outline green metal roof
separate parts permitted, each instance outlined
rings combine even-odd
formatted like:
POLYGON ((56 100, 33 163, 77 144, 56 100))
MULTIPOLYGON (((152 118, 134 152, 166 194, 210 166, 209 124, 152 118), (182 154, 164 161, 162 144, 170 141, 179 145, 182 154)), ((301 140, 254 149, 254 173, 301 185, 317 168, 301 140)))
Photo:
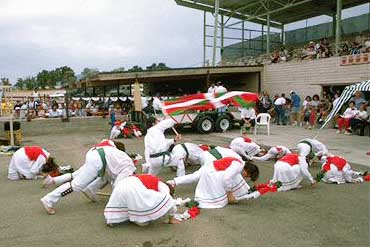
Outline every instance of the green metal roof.
MULTIPOLYGON (((269 13, 270 15, 271 26, 279 27, 282 24, 286 24, 321 15, 332 15, 336 9, 336 0, 220 0, 220 14, 236 18, 261 24, 266 24, 266 18, 269 13)), ((214 6, 215 0, 174 0, 178 5, 210 12, 214 12, 214 6)), ((367 0, 342 0, 342 9, 348 8, 370 2, 367 0)))

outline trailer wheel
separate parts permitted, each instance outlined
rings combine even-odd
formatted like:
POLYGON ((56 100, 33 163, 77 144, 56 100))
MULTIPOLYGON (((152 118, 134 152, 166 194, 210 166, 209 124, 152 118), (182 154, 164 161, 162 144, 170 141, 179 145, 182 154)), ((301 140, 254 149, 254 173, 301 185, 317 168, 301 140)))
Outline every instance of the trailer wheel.
POLYGON ((203 134, 207 134, 212 132, 215 124, 213 119, 209 116, 202 116, 197 122, 197 129, 199 133, 203 134))
POLYGON ((232 123, 231 122, 231 118, 227 115, 220 115, 216 120, 216 122, 215 127, 217 132, 224 132, 231 128, 232 123))

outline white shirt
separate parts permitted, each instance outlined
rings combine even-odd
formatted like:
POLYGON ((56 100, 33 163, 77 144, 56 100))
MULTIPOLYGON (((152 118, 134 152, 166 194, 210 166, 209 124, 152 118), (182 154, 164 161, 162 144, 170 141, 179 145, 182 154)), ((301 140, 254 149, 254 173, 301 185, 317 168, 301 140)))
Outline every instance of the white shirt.
POLYGON ((210 93, 215 93, 216 89, 216 86, 212 86, 214 87, 209 87, 207 92, 210 93))
POLYGON ((159 111, 162 109, 162 105, 158 97, 153 97, 153 106, 154 110, 159 111))
POLYGON ((349 107, 348 107, 343 114, 343 117, 346 118, 353 118, 356 114, 356 113, 360 112, 355 108, 353 109, 349 107))
POLYGON ((217 86, 216 90, 215 88, 215 93, 226 93, 227 91, 227 89, 223 86, 217 86))
POLYGON ((255 119, 256 117, 256 113, 254 109, 255 108, 241 108, 241 118, 244 119, 244 118, 255 119))
POLYGON ((150 155, 166 151, 169 149, 170 145, 174 143, 174 139, 166 139, 165 135, 164 134, 165 130, 174 126, 175 122, 171 119, 165 119, 148 129, 147 133, 144 139, 145 149, 145 158, 147 163, 150 158, 150 155))
POLYGON ((286 103, 286 99, 284 97, 280 97, 277 99, 276 100, 274 103, 276 105, 285 105, 286 103))

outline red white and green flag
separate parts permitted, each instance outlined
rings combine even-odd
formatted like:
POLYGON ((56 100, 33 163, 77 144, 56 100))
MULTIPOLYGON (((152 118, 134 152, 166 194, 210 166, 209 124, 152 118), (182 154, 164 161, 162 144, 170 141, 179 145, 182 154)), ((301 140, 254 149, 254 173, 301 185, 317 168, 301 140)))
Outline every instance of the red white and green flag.
POLYGON ((185 96, 162 102, 162 110, 165 115, 169 115, 173 116, 187 113, 191 111, 201 111, 216 110, 216 109, 227 105, 231 105, 242 108, 249 107, 254 107, 258 101, 258 95, 254 93, 245 92, 241 91, 232 91, 227 93, 219 94, 209 94, 211 93, 196 94, 185 96))

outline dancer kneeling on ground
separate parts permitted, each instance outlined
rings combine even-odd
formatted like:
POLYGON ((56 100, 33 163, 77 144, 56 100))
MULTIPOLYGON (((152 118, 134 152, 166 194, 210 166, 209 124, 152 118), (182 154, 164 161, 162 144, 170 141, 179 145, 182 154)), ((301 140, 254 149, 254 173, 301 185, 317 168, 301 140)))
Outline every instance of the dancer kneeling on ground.
POLYGON ((271 159, 275 159, 275 162, 278 158, 279 159, 287 154, 290 154, 291 152, 287 147, 283 146, 274 146, 269 149, 267 153, 262 156, 256 156, 252 157, 253 160, 262 161, 267 161, 271 159))
POLYGON ((173 217, 177 210, 175 202, 172 197, 174 192, 173 187, 161 181, 158 177, 147 174, 143 174, 139 175, 133 175, 117 182, 115 187, 105 208, 104 213, 107 225, 112 226, 121 222, 130 221, 141 226, 147 225, 151 221, 153 221, 167 215, 169 216, 169 223, 174 224, 181 223, 173 217))
POLYGON ((364 181, 360 173, 353 171, 351 167, 345 159, 339 156, 335 156, 324 156, 321 158, 322 166, 321 170, 321 174, 318 175, 321 180, 326 183, 334 183, 338 184, 351 183, 361 183, 364 181))
POLYGON ((40 147, 36 146, 27 146, 19 149, 14 153, 8 167, 8 180, 31 179, 36 179, 40 177, 44 177, 48 173, 52 172, 58 169, 58 167, 55 163, 54 160, 46 150, 40 147))
POLYGON ((316 157, 320 159, 323 156, 327 156, 329 153, 327 148, 324 144, 319 141, 315 139, 314 139, 307 138, 300 141, 297 146, 298 151, 299 155, 305 157, 310 160, 315 158, 316 157))
POLYGON ((286 191, 301 188, 300 184, 303 179, 304 178, 308 179, 313 186, 315 181, 310 173, 308 169, 308 165, 305 157, 301 156, 295 153, 291 153, 286 155, 276 162, 274 166, 274 172, 273 177, 270 183, 275 183, 280 181, 282 184, 278 191, 286 191))
POLYGON ((103 140, 102 142, 89 150, 86 155, 85 164, 75 172, 52 178, 53 177, 47 177, 44 182, 44 185, 48 185, 55 184, 60 186, 53 191, 49 193, 40 200, 49 214, 55 214, 55 210, 54 207, 62 197, 63 197, 74 191, 79 192, 83 192, 90 200, 95 201, 95 194, 97 190, 105 186, 110 179, 113 185, 115 179, 122 179, 131 175, 135 172, 136 168, 132 160, 125 152, 125 147, 123 143, 118 142, 114 142, 110 140, 103 140))
POLYGON ((150 126, 144 139, 145 149, 145 159, 146 163, 142 165, 143 169, 143 173, 148 173, 153 175, 157 175, 163 166, 166 167, 170 166, 171 155, 172 149, 177 141, 181 140, 181 135, 176 135, 175 139, 167 139, 164 134, 165 130, 170 128, 174 126, 175 122, 171 119, 167 119, 160 121, 154 118, 148 120, 150 126))
POLYGON ((177 173, 175 174, 179 177, 185 175, 185 165, 187 164, 198 165, 202 163, 202 156, 204 152, 204 151, 199 145, 192 143, 183 143, 181 144, 177 144, 173 149, 171 153, 171 156, 170 165, 177 168, 177 173))
POLYGON ((237 153, 248 160, 251 160, 253 156, 255 156, 264 151, 262 150, 261 150, 260 146, 254 142, 250 138, 246 137, 239 137, 234 139, 233 139, 230 144, 230 148, 237 153))
POLYGON ((167 182, 170 184, 176 186, 198 182, 195 192, 195 200, 199 202, 199 208, 222 208, 229 203, 236 203, 239 197, 243 197, 248 194, 250 188, 245 179, 250 178, 253 182, 257 180, 259 176, 259 172, 258 167, 250 163, 245 163, 238 159, 231 157, 227 157, 219 160, 207 160, 204 166, 203 166, 197 171, 192 174, 186 175, 181 177, 177 177, 167 182))
POLYGON ((242 157, 234 151, 232 149, 219 146, 214 146, 216 147, 213 147, 207 151, 204 151, 202 154, 201 162, 202 166, 208 162, 209 162, 222 159, 228 157, 236 158, 237 159, 241 161, 243 161, 243 157, 242 157))

